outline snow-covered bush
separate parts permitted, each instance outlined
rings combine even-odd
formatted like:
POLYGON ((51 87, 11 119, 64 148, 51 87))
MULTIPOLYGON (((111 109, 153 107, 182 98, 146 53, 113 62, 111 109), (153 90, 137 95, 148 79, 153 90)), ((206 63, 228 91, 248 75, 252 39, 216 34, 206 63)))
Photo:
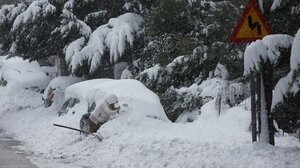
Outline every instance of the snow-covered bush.
POLYGON ((299 110, 300 104, 300 93, 299 91, 296 95, 290 94, 283 98, 283 101, 277 104, 276 105, 273 109, 272 113, 275 119, 279 126, 284 132, 291 133, 295 133, 300 127, 300 108, 299 110))
MULTIPOLYGON (((186 90, 185 88, 177 89, 170 87, 164 94, 160 95, 161 103, 164 105, 165 109, 167 115, 171 121, 175 121, 182 113, 197 113, 198 115, 201 113, 200 110, 201 106, 204 104, 203 99, 200 95, 200 92, 196 90, 186 90)), ((196 83, 194 88, 196 87, 197 89, 197 85, 196 83)), ((192 122, 192 119, 188 121, 192 122)), ((192 85, 191 88, 193 87, 192 85)))
POLYGON ((140 73, 137 77, 137 79, 143 82, 147 87, 156 92, 159 96, 161 100, 163 106, 169 118, 173 121, 183 112, 187 112, 198 111, 204 102, 203 98, 209 98, 206 96, 214 97, 217 95, 215 94, 208 95, 206 92, 203 97, 199 95, 202 91, 188 91, 190 87, 194 88, 196 84, 197 86, 206 78, 202 76, 203 71, 208 70, 203 68, 204 67, 213 66, 209 64, 211 60, 207 58, 206 47, 199 47, 195 50, 193 55, 180 56, 175 59, 165 67, 160 66, 158 64, 140 73))

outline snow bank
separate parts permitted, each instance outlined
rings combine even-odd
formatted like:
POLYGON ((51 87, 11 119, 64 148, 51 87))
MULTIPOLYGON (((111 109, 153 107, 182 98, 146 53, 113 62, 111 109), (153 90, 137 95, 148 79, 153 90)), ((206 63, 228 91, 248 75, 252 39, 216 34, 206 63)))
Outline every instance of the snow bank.
POLYGON ((113 91, 120 97, 120 101, 129 103, 127 107, 122 106, 120 116, 104 124, 98 132, 102 134, 104 139, 101 143, 93 137, 86 137, 76 132, 51 126, 54 122, 78 128, 79 121, 82 111, 80 103, 74 106, 72 110, 64 116, 58 117, 56 107, 44 108, 41 99, 41 94, 22 89, 17 91, 6 88, 0 88, 0 106, 0 127, 15 138, 24 142, 23 149, 32 151, 31 160, 41 168, 65 168, 70 167, 74 168, 87 167, 95 168, 102 167, 183 167, 187 168, 198 167, 215 167, 234 168, 265 167, 269 168, 282 167, 296 168, 300 163, 299 159, 300 153, 298 149, 300 145, 290 138, 284 137, 277 138, 280 147, 266 146, 251 143, 251 134, 248 128, 250 121, 250 112, 238 107, 231 108, 219 117, 215 109, 213 100, 202 107, 202 113, 195 122, 187 124, 166 122, 150 117, 142 116, 134 119, 133 115, 154 109, 148 106, 160 106, 157 97, 132 80, 125 80, 119 84, 117 80, 110 80, 102 81, 98 87, 96 79, 89 82, 80 82, 72 86, 68 93, 88 98, 97 97, 96 92, 93 96, 89 92, 84 92, 84 88, 94 87, 101 94, 100 88, 106 88, 108 93, 113 91), (127 84, 135 86, 127 90, 127 84), (151 102, 147 106, 144 102, 151 102), (142 99, 137 102, 135 98, 142 99), (126 100, 126 94, 130 94, 126 100))

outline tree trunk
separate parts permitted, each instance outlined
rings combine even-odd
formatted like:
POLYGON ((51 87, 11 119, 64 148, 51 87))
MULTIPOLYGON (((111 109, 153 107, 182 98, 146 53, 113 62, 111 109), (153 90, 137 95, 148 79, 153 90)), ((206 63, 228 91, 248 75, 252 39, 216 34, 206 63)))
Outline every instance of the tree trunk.
POLYGON ((60 65, 61 71, 61 76, 66 76, 70 75, 70 73, 68 65, 64 57, 59 57, 60 59, 60 61, 61 65, 60 63, 61 67, 60 65))
POLYGON ((56 56, 55 59, 55 63, 57 74, 57 76, 66 76, 70 75, 70 70, 69 72, 68 66, 64 58, 65 57, 60 56, 56 56))

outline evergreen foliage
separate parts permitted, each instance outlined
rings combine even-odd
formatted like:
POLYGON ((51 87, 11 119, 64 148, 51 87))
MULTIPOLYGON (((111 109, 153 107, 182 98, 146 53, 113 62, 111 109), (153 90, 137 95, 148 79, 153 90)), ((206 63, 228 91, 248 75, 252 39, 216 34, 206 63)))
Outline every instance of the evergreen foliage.
POLYGON ((284 132, 291 133, 295 133, 300 127, 300 108, 299 110, 300 104, 300 95, 299 91, 296 95, 292 95, 290 94, 286 97, 284 97, 284 101, 281 103, 279 103, 274 107, 273 112, 274 119, 275 119, 279 126, 284 132))
MULTIPOLYGON (((76 75, 84 76, 88 79, 103 77, 113 77, 113 71, 114 63, 125 62, 129 65, 125 68, 135 77, 160 96, 164 108, 174 121, 180 113, 185 112, 199 111, 204 99, 197 95, 178 91, 183 87, 188 87, 194 84, 199 84, 210 76, 218 64, 224 64, 229 73, 228 79, 232 80, 242 76, 242 58, 245 45, 237 45, 229 44, 227 40, 241 15, 247 0, 232 1, 220 0, 86 0, 82 1, 76 0, 31 0, 23 1, 19 4, 2 6, 0 10, 0 41, 2 52, 22 56, 31 60, 37 60, 57 56, 66 61, 76 75), (129 13, 138 19, 139 27, 132 23, 130 19, 125 23, 118 25, 115 21, 129 13), (156 76, 152 76, 145 72, 150 69, 156 69, 156 76), (127 24, 130 28, 120 27, 127 24), (34 4, 40 9, 33 9, 34 4), (18 17, 27 12, 23 17, 18 17)), ((294 35, 298 29, 300 12, 300 3, 295 0, 286 0, 277 8, 266 14, 274 33, 294 35)), ((275 72, 276 80, 287 74, 288 70, 289 50, 282 50, 281 54, 285 55, 276 66, 279 70, 275 72)), ((127 19, 121 18, 119 23, 127 19)))
MULTIPOLYGON (((266 15, 271 27, 274 34, 287 34, 293 36, 297 33, 300 23, 300 2, 297 0, 286 0, 281 2, 281 4, 274 9, 273 9, 268 13, 266 15)), ((283 98, 283 102, 277 104, 274 108, 272 113, 280 128, 289 133, 295 132, 299 128, 300 120, 300 115, 299 106, 300 104, 299 93, 295 94, 289 94, 283 98)), ((281 56, 274 68, 275 69, 274 73, 275 83, 281 78, 285 76, 289 73, 290 69, 290 58, 291 54, 290 49, 281 50, 281 56)))

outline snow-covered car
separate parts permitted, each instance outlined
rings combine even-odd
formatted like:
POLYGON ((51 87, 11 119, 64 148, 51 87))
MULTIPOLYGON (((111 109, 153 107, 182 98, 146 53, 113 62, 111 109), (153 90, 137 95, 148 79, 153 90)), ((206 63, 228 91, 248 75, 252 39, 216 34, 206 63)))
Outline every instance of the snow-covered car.
POLYGON ((59 112, 59 116, 66 114, 75 114, 80 116, 88 112, 92 112, 95 108, 104 101, 105 97, 111 94, 115 94, 118 98, 121 106, 120 113, 125 112, 131 116, 139 120, 144 117, 148 117, 157 119, 165 121, 169 121, 165 113, 161 104, 158 96, 153 92, 147 88, 140 82, 136 80, 132 79, 122 79, 118 80, 110 79, 95 79, 93 80, 89 80, 77 83, 70 86, 66 89, 65 100, 63 105, 59 112))
POLYGON ((4 87, 5 86, 9 85, 13 85, 27 89, 30 89, 43 92, 47 86, 50 81, 50 77, 46 75, 46 74, 41 68, 37 61, 34 61, 30 62, 19 57, 14 57, 7 59, 7 56, 1 58, 0 80, 0 86, 4 87))
POLYGON ((82 79, 77 77, 65 76, 60 76, 51 80, 44 92, 42 99, 44 100, 44 103, 45 107, 48 107, 52 105, 53 104, 60 104, 60 102, 63 102, 65 93, 65 89, 69 86, 78 82, 82 81, 82 79))

